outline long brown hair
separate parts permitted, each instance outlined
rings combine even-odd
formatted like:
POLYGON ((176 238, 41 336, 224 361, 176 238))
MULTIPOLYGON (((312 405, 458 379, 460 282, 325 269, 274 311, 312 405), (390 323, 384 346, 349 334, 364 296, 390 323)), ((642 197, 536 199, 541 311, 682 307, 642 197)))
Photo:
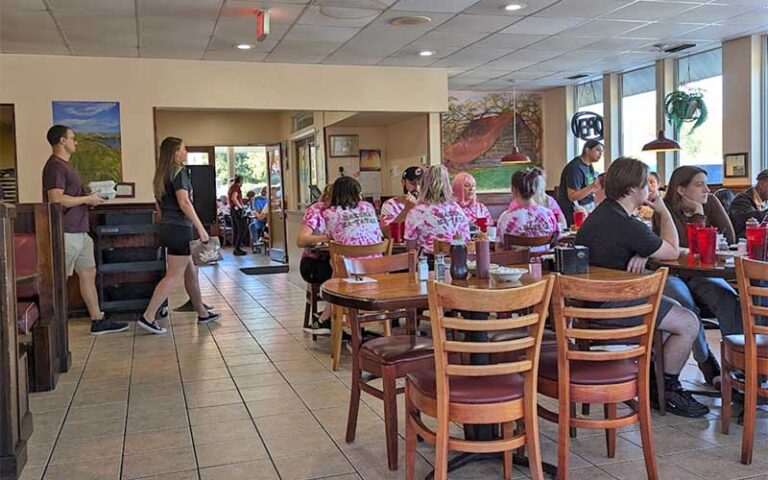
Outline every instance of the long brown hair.
POLYGON ((162 142, 160 146, 160 151, 153 183, 155 198, 160 201, 166 192, 166 183, 174 178, 178 174, 182 167, 175 162, 175 156, 184 140, 176 137, 166 137, 162 142))
POLYGON ((511 187, 525 200, 529 200, 542 190, 543 190, 543 171, 536 167, 532 168, 528 168, 516 171, 511 178, 511 187))
POLYGON ((678 192, 678 187, 688 187, 696 175, 703 173, 706 177, 707 172, 702 168, 694 166, 681 166, 674 170, 668 183, 664 199, 672 213, 682 213, 682 197, 678 192))

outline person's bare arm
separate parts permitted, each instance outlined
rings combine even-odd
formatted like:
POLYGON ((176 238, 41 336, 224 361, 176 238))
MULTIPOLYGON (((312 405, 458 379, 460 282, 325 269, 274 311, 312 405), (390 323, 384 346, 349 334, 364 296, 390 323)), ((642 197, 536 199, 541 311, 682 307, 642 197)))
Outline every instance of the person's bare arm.
POLYGON ((98 193, 93 193, 87 196, 80 196, 76 197, 65 194, 63 189, 56 188, 47 190, 47 195, 50 203, 60 203, 63 207, 68 208, 81 205, 87 205, 94 206, 102 204, 106 201, 100 197, 98 193))
POLYGON ((175 193, 180 208, 188 219, 192 222, 201 240, 206 244, 209 240, 209 236, 198 216, 189 197, 189 191, 182 189, 178 189, 175 193))
POLYGON ((661 247, 651 254, 650 258, 661 260, 674 260, 678 258, 680 254, 678 232, 672 217, 660 195, 651 194, 655 197, 649 203, 654 210, 659 222, 659 235, 663 241, 661 247))
POLYGON ((319 243, 327 242, 329 239, 328 235, 315 235, 310 227, 306 225, 301 225, 297 236, 296 243, 299 248, 304 248, 311 247, 319 243))
POLYGON ((585 198, 591 194, 597 189, 597 183, 593 183, 578 190, 571 188, 567 188, 568 199, 572 202, 581 200, 585 198))

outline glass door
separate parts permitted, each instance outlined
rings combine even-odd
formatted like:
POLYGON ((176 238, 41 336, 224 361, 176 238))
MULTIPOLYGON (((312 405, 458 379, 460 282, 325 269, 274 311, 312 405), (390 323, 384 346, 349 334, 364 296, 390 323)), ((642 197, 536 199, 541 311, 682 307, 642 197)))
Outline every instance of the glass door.
POLYGON ((283 262, 287 262, 287 245, 285 221, 285 203, 283 185, 283 173, 281 149, 280 145, 272 145, 266 147, 269 170, 268 180, 269 188, 269 204, 270 256, 272 260, 283 262))

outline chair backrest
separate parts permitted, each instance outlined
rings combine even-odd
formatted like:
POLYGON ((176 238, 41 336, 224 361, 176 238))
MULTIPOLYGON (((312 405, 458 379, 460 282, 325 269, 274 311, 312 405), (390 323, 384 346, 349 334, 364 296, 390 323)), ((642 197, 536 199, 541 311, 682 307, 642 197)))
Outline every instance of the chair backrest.
POLYGON ((447 406, 449 395, 449 376, 486 376, 519 373, 525 377, 525 394, 536 398, 536 387, 540 347, 555 277, 551 275, 536 283, 513 289, 484 290, 459 287, 433 281, 428 281, 428 297, 434 346, 438 401, 447 406), (495 342, 473 341, 470 337, 464 341, 448 340, 447 331, 490 332, 510 330, 526 328, 527 334, 513 340, 495 342), (455 353, 492 354, 512 353, 513 361, 481 365, 471 365, 452 363, 460 360, 461 355, 455 353), (515 311, 531 312, 512 318, 500 318, 481 320, 460 318, 455 316, 460 310, 485 313, 495 313, 515 311), (521 356, 514 356, 515 352, 525 353, 521 356), (445 311, 450 311, 452 315, 446 315, 445 311))
POLYGON ((506 234, 504 236, 504 250, 509 250, 515 247, 532 247, 549 246, 555 242, 558 234, 556 233, 552 235, 541 237, 531 237, 506 234))
POLYGON ((491 252, 490 257, 490 261, 501 266, 520 264, 527 264, 530 259, 530 250, 527 248, 518 248, 520 247, 509 250, 504 250, 491 252))
POLYGON ((759 282, 765 284, 768 280, 768 263, 738 257, 735 262, 735 267, 742 313, 742 319, 745 338, 745 358, 756 358, 756 335, 768 335, 768 326, 757 324, 757 316, 763 316, 768 317, 768 307, 761 306, 759 301, 760 297, 768 297, 768 288, 755 284, 759 282))
POLYGON ((362 257, 380 255, 391 255, 392 243, 390 239, 384 239, 382 242, 369 245, 344 245, 330 240, 329 247, 332 268, 336 277, 345 277, 342 273, 344 268, 341 259, 345 257, 362 257))
POLYGON ((360 275, 379 274, 406 271, 413 274, 416 270, 417 264, 417 259, 415 250, 407 253, 370 258, 355 258, 343 257, 340 266, 343 267, 339 272, 339 276, 348 277, 354 275, 360 275))
MULTIPOLYGON (((451 241, 446 241, 435 239, 433 243, 433 253, 435 254, 440 253, 449 254, 451 241)), ((468 253, 473 254, 475 251, 475 241, 471 241, 467 243, 467 249, 468 253)))
POLYGON ((557 338, 559 378, 563 385, 568 385, 570 378, 568 365, 571 360, 599 362, 628 359, 635 359, 639 362, 640 382, 647 382, 647 378, 653 335, 661 297, 668 272, 668 268, 660 268, 654 274, 623 280, 593 280, 557 275, 552 296, 552 320, 557 338), (593 341, 602 343, 633 344, 625 349, 612 351, 598 350, 576 350, 568 348, 573 344, 593 341), (610 322, 624 319, 642 317, 642 322, 635 326, 616 326, 610 322), (620 307, 600 307, 605 302, 626 302, 635 305, 620 307), (574 325, 574 320, 581 320, 574 325))

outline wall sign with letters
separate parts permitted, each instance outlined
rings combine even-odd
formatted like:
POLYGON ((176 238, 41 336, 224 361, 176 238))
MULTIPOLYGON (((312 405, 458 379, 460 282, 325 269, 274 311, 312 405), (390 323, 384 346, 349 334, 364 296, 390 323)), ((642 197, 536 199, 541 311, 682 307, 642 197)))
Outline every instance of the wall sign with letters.
POLYGON ((578 112, 572 117, 571 124, 571 132, 578 138, 585 141, 590 140, 603 140, 604 131, 603 128, 603 117, 597 113, 586 111, 578 112))

